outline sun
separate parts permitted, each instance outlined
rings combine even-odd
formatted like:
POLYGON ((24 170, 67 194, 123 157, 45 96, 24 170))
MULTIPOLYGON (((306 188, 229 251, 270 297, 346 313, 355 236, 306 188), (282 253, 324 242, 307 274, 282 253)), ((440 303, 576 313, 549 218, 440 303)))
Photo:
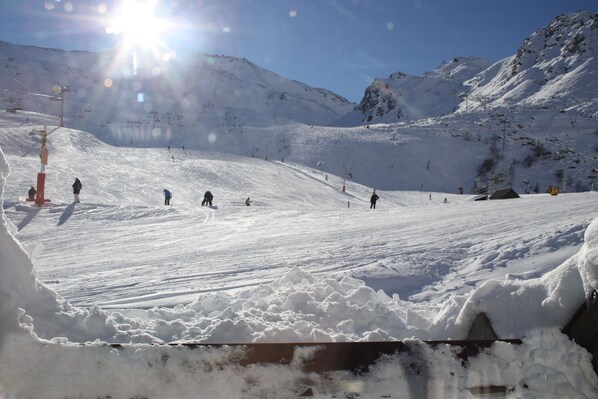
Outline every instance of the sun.
POLYGON ((122 4, 117 9, 111 25, 107 28, 107 32, 120 35, 124 46, 130 48, 153 48, 160 45, 162 33, 166 30, 166 22, 154 15, 156 4, 158 0, 123 0, 122 4))

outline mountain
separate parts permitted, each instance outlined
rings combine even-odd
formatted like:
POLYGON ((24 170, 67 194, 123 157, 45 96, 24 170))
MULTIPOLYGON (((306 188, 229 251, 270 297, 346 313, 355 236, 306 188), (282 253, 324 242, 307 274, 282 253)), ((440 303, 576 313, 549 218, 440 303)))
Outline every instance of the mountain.
POLYGON ((290 80, 259 67, 245 59, 197 53, 184 56, 167 54, 158 60, 150 54, 138 52, 132 54, 79 52, 15 45, 0 41, 0 64, 4 69, 0 72, 1 98, 7 110, 26 110, 56 115, 57 125, 61 111, 61 100, 64 96, 64 117, 69 127, 90 131, 105 142, 113 144, 154 145, 177 145, 198 146, 209 141, 208 135, 215 130, 242 133, 246 123, 255 126, 292 122, 308 124, 327 124, 347 113, 354 106, 341 96, 324 89, 313 88, 299 82, 290 80))
POLYGON ((390 123, 408 120, 413 120, 449 114, 455 111, 463 96, 468 90, 465 83, 490 66, 490 62, 481 58, 471 57, 457 57, 449 62, 443 62, 438 68, 421 76, 410 75, 400 72, 393 73, 386 79, 381 78, 375 79, 367 89, 361 102, 355 107, 353 111, 337 122, 341 125, 354 125, 368 123, 390 123))
POLYGON ((376 79, 366 90, 362 100, 351 113, 340 120, 339 125, 348 125, 402 122, 447 115, 452 113, 511 107, 515 106, 536 109, 558 108, 557 110, 574 108, 581 112, 590 113, 597 108, 598 82, 595 77, 598 66, 598 13, 579 12, 572 14, 559 16, 549 25, 538 30, 524 40, 516 54, 492 64, 479 58, 461 57, 443 63, 436 69, 421 76, 414 76, 400 72, 394 73, 386 79, 376 79))
POLYGON ((456 57, 420 77, 397 72, 386 79, 377 79, 365 92, 364 100, 356 107, 335 94, 282 78, 243 59, 194 53, 190 55, 165 54, 159 61, 142 53, 132 54, 73 52, 0 43, 2 97, 7 109, 26 115, 26 123, 38 129, 46 125, 59 127, 62 101, 66 127, 85 131, 112 145, 132 147, 168 147, 210 151, 296 164, 380 190, 416 190, 430 192, 478 192, 510 187, 520 192, 543 192, 551 185, 567 191, 592 191, 598 171, 596 142, 598 109, 596 98, 596 15, 582 12, 560 17, 525 40, 516 55, 493 64, 476 57, 456 57), (60 92, 60 86, 68 86, 69 91, 60 92))
POLYGON ((516 106, 539 108, 555 107, 588 110, 596 107, 598 86, 595 74, 598 69, 598 13, 580 12, 575 14, 558 16, 551 24, 538 30, 525 39, 515 55, 500 61, 468 82, 471 87, 470 97, 475 100, 469 103, 474 108, 516 106))

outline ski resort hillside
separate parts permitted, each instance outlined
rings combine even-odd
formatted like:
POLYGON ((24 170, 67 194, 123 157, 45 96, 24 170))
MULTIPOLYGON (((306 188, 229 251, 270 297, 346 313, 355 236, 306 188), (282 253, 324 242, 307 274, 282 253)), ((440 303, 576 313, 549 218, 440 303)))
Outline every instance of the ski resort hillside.
POLYGON ((520 397, 596 397, 598 382, 587 352, 559 331, 598 285, 595 275, 596 218, 598 207, 596 193, 527 195, 513 200, 475 202, 471 195, 376 190, 380 197, 376 209, 370 209, 371 188, 354 183, 341 177, 296 164, 177 148, 123 148, 104 144, 88 133, 60 127, 48 134, 47 203, 41 208, 22 200, 40 168, 40 138, 24 121, 44 122, 45 116, 16 114, 3 119, 0 129, 3 215, 0 261, 0 294, 4 299, 0 314, 0 363, 12 366, 0 368, 0 393, 6 396, 55 398, 108 396, 114 398, 278 397, 358 395, 418 398, 423 395, 469 397, 477 386, 498 385, 520 397), (240 349, 216 346, 209 350, 155 345, 166 343, 376 342, 412 339, 410 356, 389 356, 365 373, 331 372, 319 376, 305 372, 301 365, 308 351, 288 366, 273 364, 239 367, 240 349), (427 348, 417 340, 462 340, 476 315, 486 313, 499 337, 524 340, 519 346, 501 342, 464 364, 452 350, 427 348), (82 180, 81 203, 73 203, 71 183, 76 176, 82 180), (214 207, 199 205, 206 189, 214 193, 214 207), (172 205, 164 205, 163 188, 173 191, 172 205), (420 366, 429 370, 424 384, 420 366))

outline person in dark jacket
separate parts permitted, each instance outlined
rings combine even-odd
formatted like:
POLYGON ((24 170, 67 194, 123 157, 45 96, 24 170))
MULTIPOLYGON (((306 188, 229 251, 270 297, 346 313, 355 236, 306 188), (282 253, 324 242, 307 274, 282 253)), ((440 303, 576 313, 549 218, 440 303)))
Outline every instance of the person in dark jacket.
POLYGON ((80 202, 79 198, 80 190, 82 189, 82 185, 81 181, 77 178, 76 177, 75 181, 72 186, 74 195, 74 201, 75 203, 79 203, 80 202))
POLYGON ((372 195, 370 199, 370 209, 375 209, 377 200, 379 199, 379 196, 377 195, 375 190, 374 190, 372 195))
POLYGON ((251 202, 250 197, 248 197, 245 202, 246 206, 250 206, 251 204, 251 202))
POLYGON ((170 205, 170 199, 172 198, 172 194, 169 190, 165 189, 162 191, 164 192, 165 204, 166 205, 170 205))
POLYGON ((206 191, 204 195, 204 198, 202 202, 202 206, 212 206, 213 196, 211 192, 210 191, 206 191))
POLYGON ((35 200, 35 196, 37 192, 35 188, 32 185, 28 192, 28 201, 33 201, 35 200))

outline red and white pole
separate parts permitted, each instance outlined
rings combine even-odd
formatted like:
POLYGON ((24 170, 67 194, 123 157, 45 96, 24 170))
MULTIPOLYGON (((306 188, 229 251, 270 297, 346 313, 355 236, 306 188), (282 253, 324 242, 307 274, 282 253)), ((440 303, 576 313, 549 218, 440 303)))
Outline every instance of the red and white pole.
POLYGON ((35 203, 38 206, 42 206, 46 202, 44 194, 45 192, 45 167, 48 163, 48 151, 46 146, 47 138, 47 128, 45 125, 42 138, 42 144, 40 156, 41 164, 41 170, 37 176, 37 190, 36 194, 35 203))

